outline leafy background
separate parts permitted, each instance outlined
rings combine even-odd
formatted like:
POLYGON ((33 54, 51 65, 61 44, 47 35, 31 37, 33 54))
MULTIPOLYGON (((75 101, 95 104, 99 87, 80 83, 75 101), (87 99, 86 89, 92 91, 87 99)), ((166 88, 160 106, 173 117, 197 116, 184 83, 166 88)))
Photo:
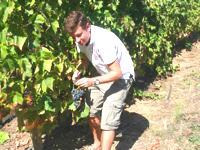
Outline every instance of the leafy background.
MULTIPOLYGON (((85 1, 81 0, 61 0, 55 1, 47 0, 43 1, 35 0, 2 0, 0 3, 0 91, 0 108, 1 118, 11 111, 15 111, 17 116, 19 129, 25 128, 31 131, 33 135, 39 136, 43 133, 48 133, 57 126, 59 116, 67 111, 67 116, 71 115, 72 111, 76 111, 75 115, 77 121, 81 117, 87 116, 88 112, 87 107, 77 111, 72 106, 72 98, 70 93, 73 86, 71 81, 71 77, 80 56, 77 53, 71 37, 65 33, 63 29, 65 17, 73 10, 79 10, 84 12, 89 18, 92 24, 104 27, 118 35, 125 44, 131 55, 135 66, 137 79, 155 75, 160 76, 166 76, 169 71, 174 71, 177 67, 172 65, 172 60, 174 52, 173 49, 178 40, 182 40, 181 44, 189 50, 192 45, 183 38, 189 36, 192 32, 196 32, 200 31, 200 0, 145 0, 89 0, 85 1), (37 133, 34 129, 38 129, 37 133)), ((142 91, 136 91, 136 95, 142 91)))

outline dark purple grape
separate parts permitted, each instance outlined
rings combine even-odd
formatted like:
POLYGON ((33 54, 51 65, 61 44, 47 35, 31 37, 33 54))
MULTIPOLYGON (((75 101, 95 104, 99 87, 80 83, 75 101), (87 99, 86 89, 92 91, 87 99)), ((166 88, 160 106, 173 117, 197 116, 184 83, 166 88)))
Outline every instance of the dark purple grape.
POLYGON ((85 91, 84 90, 76 89, 72 89, 71 93, 72 95, 72 99, 74 103, 74 106, 77 107, 78 107, 81 102, 80 100, 83 96, 84 98, 85 91))
POLYGON ((72 89, 71 93, 72 95, 75 94, 76 90, 74 89, 72 89))

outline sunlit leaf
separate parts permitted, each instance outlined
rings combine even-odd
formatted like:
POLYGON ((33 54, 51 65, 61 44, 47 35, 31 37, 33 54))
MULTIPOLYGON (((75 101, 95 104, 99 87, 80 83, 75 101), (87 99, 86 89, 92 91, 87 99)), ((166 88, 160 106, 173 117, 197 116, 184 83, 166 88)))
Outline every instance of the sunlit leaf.
POLYGON ((55 79, 52 77, 48 77, 50 78, 45 79, 45 83, 47 87, 51 89, 53 92, 53 83, 55 79))
POLYGON ((20 50, 22 50, 22 48, 27 38, 28 37, 22 37, 18 36, 17 39, 17 43, 20 50))
POLYGON ((8 28, 4 28, 0 34, 0 40, 2 44, 7 42, 6 35, 8 32, 8 28))
POLYGON ((35 0, 32 0, 30 4, 30 6, 33 6, 35 4, 35 0))
POLYGON ((51 23, 52 27, 52 28, 55 34, 57 32, 57 28, 59 28, 59 22, 56 20, 51 23))
POLYGON ((35 23, 42 24, 47 20, 40 14, 38 15, 37 16, 35 20, 35 23))
POLYGON ((85 106, 84 110, 81 112, 80 116, 81 118, 85 118, 88 117, 90 111, 89 107, 85 106))
POLYGON ((8 53, 6 48, 2 46, 0 50, 1 50, 1 54, 0 52, 1 56, 2 61, 4 59, 5 59, 8 54, 8 53))
POLYGON ((35 70, 34 74, 38 73, 40 69, 38 64, 35 69, 35 70))
POLYGON ((75 104, 73 103, 69 105, 69 110, 76 111, 77 108, 73 105, 75 104))
POLYGON ((60 6, 62 5, 62 0, 58 0, 59 7, 60 6))
POLYGON ((45 80, 43 80, 42 83, 42 91, 45 93, 47 90, 47 86, 45 80))
POLYGON ((7 7, 4 12, 3 20, 2 20, 4 24, 6 22, 8 17, 9 7, 7 7))
POLYGON ((42 47, 40 51, 39 52, 38 51, 39 57, 46 59, 52 59, 53 57, 53 55, 51 51, 45 47, 42 47))
POLYGON ((44 60, 43 67, 43 69, 49 72, 51 71, 52 63, 54 61, 50 60, 44 60))
POLYGON ((2 132, 1 130, 0 135, 0 143, 2 144, 6 141, 10 139, 10 138, 7 132, 2 132))
POLYGON ((60 63, 55 66, 57 67, 59 72, 62 72, 64 67, 64 64, 62 63, 60 63))
POLYGON ((22 104, 23 103, 23 99, 22 94, 21 94, 17 92, 16 92, 13 98, 13 103, 16 104, 22 104))

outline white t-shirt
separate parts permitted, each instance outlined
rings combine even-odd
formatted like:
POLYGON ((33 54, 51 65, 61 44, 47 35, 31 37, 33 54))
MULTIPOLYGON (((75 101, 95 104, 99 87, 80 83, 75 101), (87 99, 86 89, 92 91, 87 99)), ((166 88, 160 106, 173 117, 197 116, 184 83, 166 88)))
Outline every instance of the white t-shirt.
POLYGON ((88 58, 99 73, 102 74, 109 72, 107 65, 113 63, 117 58, 118 60, 122 71, 122 75, 121 79, 129 79, 131 73, 132 75, 135 80, 135 76, 133 63, 131 58, 126 48, 119 38, 112 32, 103 28, 92 25, 91 26, 91 36, 90 43, 86 46, 82 46, 77 43, 76 44, 78 52, 83 52, 88 58))

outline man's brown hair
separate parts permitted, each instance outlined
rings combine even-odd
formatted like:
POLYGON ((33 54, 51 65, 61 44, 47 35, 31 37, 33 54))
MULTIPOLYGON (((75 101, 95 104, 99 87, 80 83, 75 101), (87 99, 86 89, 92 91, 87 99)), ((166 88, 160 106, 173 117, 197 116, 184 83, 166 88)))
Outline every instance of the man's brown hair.
POLYGON ((75 30, 78 25, 80 25, 83 29, 87 29, 87 23, 90 23, 85 15, 86 14, 81 13, 83 12, 76 11, 72 11, 66 18, 64 28, 66 32, 71 33, 75 30))

